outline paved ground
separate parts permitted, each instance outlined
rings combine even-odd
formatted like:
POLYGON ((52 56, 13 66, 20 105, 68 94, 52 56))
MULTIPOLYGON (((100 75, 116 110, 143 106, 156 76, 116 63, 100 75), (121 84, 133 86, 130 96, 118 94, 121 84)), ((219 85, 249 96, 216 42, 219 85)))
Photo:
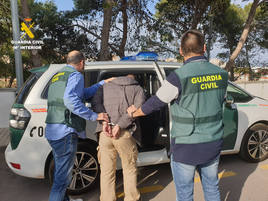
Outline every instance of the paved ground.
MULTIPOLYGON (((267 189, 268 181, 268 159, 259 163, 248 163, 242 160, 236 155, 222 156, 219 168, 220 186, 222 201, 268 201, 268 193, 267 189)), ((1 180, 0 185, 0 201, 47 201, 50 187, 47 180, 36 179, 28 178, 17 175, 10 170, 5 162, 4 155, 5 148, 9 141, 8 128, 0 128, 0 176, 1 180)), ((175 201, 175 188, 170 169, 169 164, 161 164, 152 166, 140 167, 138 171, 138 186, 142 194, 143 201, 175 201)), ((84 201, 99 201, 99 190, 98 185, 89 192, 75 197, 83 198, 84 201)), ((198 175, 196 174, 195 183, 194 201, 204 201, 201 183, 198 175)), ((117 176, 117 188, 118 201, 123 201, 123 190, 122 171, 118 171, 117 176)))
POLYGON ((9 142, 10 138, 9 137, 9 129, 7 128, 0 128, 0 147, 2 146, 6 146, 9 142))

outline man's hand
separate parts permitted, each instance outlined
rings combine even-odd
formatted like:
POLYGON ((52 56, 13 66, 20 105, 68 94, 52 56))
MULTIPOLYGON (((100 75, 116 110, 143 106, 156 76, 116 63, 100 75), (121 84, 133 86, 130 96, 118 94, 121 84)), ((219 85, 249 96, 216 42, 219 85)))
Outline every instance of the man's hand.
POLYGON ((138 109, 133 105, 129 106, 131 107, 128 107, 127 111, 129 116, 132 117, 133 117, 133 113, 138 109))
POLYGON ((112 78, 109 78, 103 81, 105 81, 105 83, 107 83, 115 79, 115 77, 110 77, 112 78))
POLYGON ((112 135, 114 139, 117 139, 119 137, 120 133, 120 126, 119 125, 115 125, 112 130, 112 135))
POLYGON ((102 120, 108 122, 109 122, 108 114, 106 113, 99 113, 98 116, 97 120, 102 120))
POLYGON ((129 116, 133 118, 140 117, 141 116, 145 116, 145 115, 142 110, 140 106, 138 109, 133 105, 131 105, 127 110, 129 116))
POLYGON ((103 134, 104 132, 106 136, 109 137, 113 137, 112 134, 112 129, 110 125, 109 126, 108 122, 104 121, 102 123, 103 134))

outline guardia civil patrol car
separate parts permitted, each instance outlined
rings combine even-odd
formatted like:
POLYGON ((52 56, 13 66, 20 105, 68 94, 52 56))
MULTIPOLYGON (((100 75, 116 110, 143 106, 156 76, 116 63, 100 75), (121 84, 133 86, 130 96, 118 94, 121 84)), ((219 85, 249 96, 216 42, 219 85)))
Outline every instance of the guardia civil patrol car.
MULTIPOLYGON (((52 182, 54 164, 51 149, 44 135, 46 114, 47 110, 47 95, 49 82, 56 73, 65 65, 63 64, 52 64, 50 65, 33 69, 32 73, 19 92, 10 113, 10 142, 5 151, 5 159, 10 169, 18 175, 35 178, 47 178, 52 182)), ((250 162, 258 162, 264 160, 268 157, 268 101, 250 94, 233 83, 229 82, 227 90, 228 91, 227 100, 224 110, 224 142, 222 154, 239 154, 244 159, 250 162)), ((154 95, 167 75, 173 70, 182 66, 178 63, 170 63, 150 61, 119 61, 117 62, 96 62, 86 63, 84 74, 86 87, 90 86, 101 80, 114 76, 123 75, 127 73, 133 73, 139 83, 143 88, 147 99, 154 95)), ((139 119, 141 125, 142 139, 142 146, 138 146, 139 152, 137 166, 144 166, 169 162, 169 144, 170 142, 169 133, 171 126, 169 105, 160 110, 139 119)), ((75 163, 73 170, 73 177, 69 189, 70 193, 78 194, 87 191, 94 186, 99 179, 100 170, 98 162, 96 149, 98 145, 95 134, 96 122, 87 121, 86 133, 88 138, 79 140, 75 163)), ((204 83, 203 87, 216 87, 211 85, 209 81, 218 77, 197 78, 192 82, 200 82, 202 78, 204 83)), ((120 168, 120 160, 118 160, 118 168, 120 168)), ((86 105, 90 108, 90 102, 86 105)))

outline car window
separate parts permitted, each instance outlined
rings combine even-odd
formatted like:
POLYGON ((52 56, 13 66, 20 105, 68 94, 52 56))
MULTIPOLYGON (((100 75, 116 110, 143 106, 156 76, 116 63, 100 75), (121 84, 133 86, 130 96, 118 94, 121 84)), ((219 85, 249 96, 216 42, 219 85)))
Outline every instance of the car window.
POLYGON ((15 98, 15 103, 22 104, 24 103, 28 95, 33 87, 37 81, 41 76, 44 73, 34 73, 30 75, 30 76, 23 85, 17 95, 16 100, 15 98))
POLYGON ((227 89, 227 94, 232 96, 231 97, 234 99, 234 102, 247 102, 251 100, 252 98, 252 96, 251 96, 247 93, 241 89, 240 89, 237 87, 229 83, 227 89))
POLYGON ((41 98, 43 99, 47 99, 48 95, 49 82, 50 84, 52 77, 46 85, 45 88, 44 88, 42 93, 41 94, 41 98))
MULTIPOLYGON (((88 72, 84 72, 85 83, 85 87, 88 87, 97 83, 98 71, 86 71, 88 72)), ((46 85, 41 95, 41 98, 46 99, 47 99, 48 95, 49 82, 50 84, 52 77, 46 85)))
POLYGON ((85 83, 85 87, 89 87, 97 83, 98 81, 98 79, 99 71, 85 71, 84 73, 85 83))
POLYGON ((48 92, 49 86, 53 77, 54 77, 54 74, 55 76, 58 72, 55 73, 55 75, 54 73, 50 80, 48 81, 41 94, 41 98, 43 99, 47 99, 48 97, 48 92))
POLYGON ((100 72, 98 80, 106 79, 112 77, 124 76, 130 73, 135 75, 135 79, 137 80, 139 84, 144 90, 144 92, 146 96, 146 98, 148 98, 155 94, 157 90, 158 90, 160 86, 160 82, 157 76, 155 71, 146 71, 142 72, 132 71, 125 71, 119 70, 121 71, 104 71, 100 72))
POLYGON ((156 94, 157 91, 161 85, 161 84, 155 72, 147 72, 140 74, 136 75, 136 79, 139 83, 140 85, 144 90, 145 94, 147 98, 151 97, 151 96, 156 94))

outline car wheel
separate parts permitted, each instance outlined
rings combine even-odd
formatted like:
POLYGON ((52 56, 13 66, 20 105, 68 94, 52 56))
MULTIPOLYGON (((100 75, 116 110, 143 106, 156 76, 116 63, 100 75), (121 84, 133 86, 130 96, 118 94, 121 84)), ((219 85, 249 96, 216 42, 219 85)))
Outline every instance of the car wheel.
MULTIPOLYGON (((74 166, 72 172, 72 179, 70 184, 67 190, 69 195, 70 194, 74 195, 76 194, 80 194, 88 191, 95 186, 95 185, 99 180, 100 173, 100 169, 97 158, 97 152, 96 147, 91 144, 92 143, 84 142, 79 142, 78 144, 76 156, 74 166)), ((49 180, 51 184, 53 183, 54 167, 54 160, 52 160, 50 164, 49 171, 49 180)))
POLYGON ((250 162, 259 162, 265 160, 268 156, 268 125, 262 124, 263 123, 258 123, 253 126, 247 130, 247 131, 243 138, 240 150, 240 156, 244 159, 250 162))

